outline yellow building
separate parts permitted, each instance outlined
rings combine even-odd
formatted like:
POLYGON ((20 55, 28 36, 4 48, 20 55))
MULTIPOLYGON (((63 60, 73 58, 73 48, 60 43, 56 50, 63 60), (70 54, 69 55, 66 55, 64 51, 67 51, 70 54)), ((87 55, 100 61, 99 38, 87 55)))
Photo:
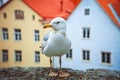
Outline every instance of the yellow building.
POLYGON ((43 18, 34 11, 34 10, 27 5, 21 0, 11 0, 1 8, 0 9, 0 65, 1 69, 3 67, 22 66, 22 67, 35 66, 41 66, 48 67, 49 65, 49 58, 42 54, 40 49, 39 46, 41 45, 42 41, 42 40, 44 33, 42 26, 42 25, 39 20, 43 18))

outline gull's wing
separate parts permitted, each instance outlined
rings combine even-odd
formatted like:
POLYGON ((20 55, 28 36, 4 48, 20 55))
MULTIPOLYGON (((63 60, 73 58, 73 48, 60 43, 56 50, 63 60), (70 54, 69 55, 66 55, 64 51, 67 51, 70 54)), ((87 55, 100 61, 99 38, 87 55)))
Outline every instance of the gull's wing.
POLYGON ((43 38, 42 47, 42 53, 44 49, 45 48, 50 35, 50 32, 48 32, 48 34, 47 32, 43 38))

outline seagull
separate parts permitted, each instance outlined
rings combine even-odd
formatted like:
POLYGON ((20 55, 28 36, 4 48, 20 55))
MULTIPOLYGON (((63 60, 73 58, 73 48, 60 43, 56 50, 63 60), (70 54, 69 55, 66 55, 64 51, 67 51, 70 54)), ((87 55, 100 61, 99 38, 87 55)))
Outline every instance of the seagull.
POLYGON ((52 28, 53 30, 45 35, 43 39, 42 46, 41 45, 42 51, 42 53, 46 55, 48 57, 50 57, 50 71, 49 76, 56 76, 59 74, 54 72, 53 73, 52 66, 52 61, 51 57, 53 56, 57 56, 59 57, 60 71, 59 75, 62 77, 66 77, 70 75, 69 73, 65 72, 62 71, 61 66, 61 59, 62 55, 63 55, 69 52, 69 51, 71 47, 71 42, 67 36, 66 33, 66 22, 63 18, 59 17, 57 17, 53 19, 49 24, 45 24, 43 28, 52 28))

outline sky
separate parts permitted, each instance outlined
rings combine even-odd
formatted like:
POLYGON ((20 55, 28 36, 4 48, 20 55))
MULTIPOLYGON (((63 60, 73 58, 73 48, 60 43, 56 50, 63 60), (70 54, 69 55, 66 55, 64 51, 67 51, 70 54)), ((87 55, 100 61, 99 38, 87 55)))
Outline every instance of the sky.
POLYGON ((2 3, 5 3, 9 0, 0 0, 0 5, 1 7, 2 3))

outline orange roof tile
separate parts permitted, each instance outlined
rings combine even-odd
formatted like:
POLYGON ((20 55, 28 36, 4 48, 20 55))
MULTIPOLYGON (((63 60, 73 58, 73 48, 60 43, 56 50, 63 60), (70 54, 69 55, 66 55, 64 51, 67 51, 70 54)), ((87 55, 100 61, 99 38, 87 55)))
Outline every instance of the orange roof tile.
POLYGON ((119 0, 97 0, 100 5, 107 14, 114 22, 114 23, 120 27, 120 23, 119 22, 116 18, 112 11, 108 5, 111 4, 112 4, 112 5, 119 16, 120 18, 120 4, 119 6, 120 2, 119 0))
POLYGON ((73 0, 22 0, 34 10, 41 16, 45 19, 49 20, 50 19, 55 18, 53 17, 58 17, 58 16, 62 17, 66 19, 72 12, 76 6, 78 1, 79 1, 81 0, 77 0, 77 3, 76 1, 74 5, 73 0))
POLYGON ((70 0, 76 5, 78 5, 81 0, 70 0))
POLYGON ((119 2, 113 3, 112 4, 119 17, 120 17, 120 5, 120 0, 119 1, 119 2))

